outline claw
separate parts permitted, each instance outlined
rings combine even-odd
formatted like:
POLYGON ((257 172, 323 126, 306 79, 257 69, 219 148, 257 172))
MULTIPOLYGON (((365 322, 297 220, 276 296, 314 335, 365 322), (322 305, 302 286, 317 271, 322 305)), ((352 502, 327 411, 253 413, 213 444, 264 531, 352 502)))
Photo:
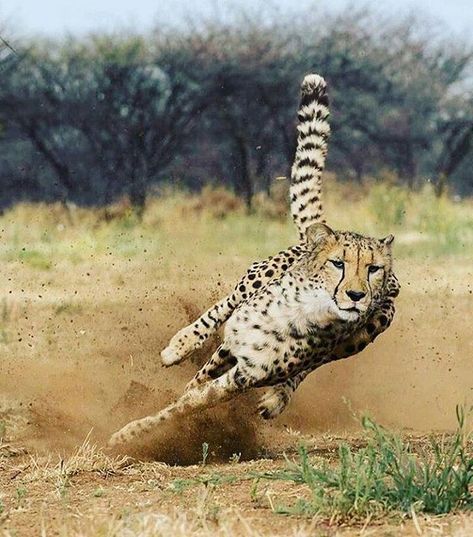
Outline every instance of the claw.
POLYGON ((259 406, 258 411, 260 415, 263 419, 268 420, 272 418, 270 411, 266 408, 264 407, 260 407, 259 406))
POLYGON ((274 390, 270 390, 261 398, 258 410, 262 418, 266 420, 273 419, 280 415, 286 407, 289 398, 283 396, 282 394, 274 390))

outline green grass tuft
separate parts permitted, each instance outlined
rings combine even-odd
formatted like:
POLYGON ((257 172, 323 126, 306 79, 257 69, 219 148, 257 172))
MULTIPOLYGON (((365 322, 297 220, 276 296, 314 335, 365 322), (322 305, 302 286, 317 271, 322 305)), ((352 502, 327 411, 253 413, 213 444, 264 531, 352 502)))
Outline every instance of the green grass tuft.
POLYGON ((19 253, 18 257, 20 261, 34 268, 42 270, 50 270, 52 265, 51 260, 41 252, 36 250, 28 250, 24 249, 19 253))
POLYGON ((325 461, 319 464, 312 463, 305 447, 300 448, 298 462, 288 462, 287 468, 281 471, 263 474, 258 477, 268 480, 284 480, 306 485, 311 493, 309 499, 301 498, 291 507, 281 506, 274 507, 277 512, 288 514, 318 515, 348 519, 382 516, 389 512, 418 512, 442 514, 462 509, 473 510, 473 458, 468 449, 469 434, 465 433, 465 415, 463 409, 457 408, 458 427, 455 433, 440 440, 431 438, 428 446, 419 452, 413 452, 411 446, 398 435, 388 431, 368 418, 363 418, 362 423, 367 441, 367 446, 357 450, 345 443, 340 446, 337 465, 332 466, 325 461))

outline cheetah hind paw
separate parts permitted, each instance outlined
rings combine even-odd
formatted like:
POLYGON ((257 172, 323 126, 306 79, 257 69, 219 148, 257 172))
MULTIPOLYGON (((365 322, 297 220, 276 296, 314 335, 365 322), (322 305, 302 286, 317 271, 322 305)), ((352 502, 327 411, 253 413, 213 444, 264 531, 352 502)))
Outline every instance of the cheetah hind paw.
POLYGON ((258 411, 262 418, 267 420, 276 418, 278 416, 282 413, 288 404, 289 398, 285 392, 275 389, 271 389, 266 392, 260 400, 258 407, 258 411))

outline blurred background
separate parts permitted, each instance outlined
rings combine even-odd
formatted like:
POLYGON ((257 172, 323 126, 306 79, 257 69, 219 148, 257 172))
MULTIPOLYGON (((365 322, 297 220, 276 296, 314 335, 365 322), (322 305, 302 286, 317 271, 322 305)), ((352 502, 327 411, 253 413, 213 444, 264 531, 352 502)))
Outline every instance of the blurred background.
MULTIPOLYGON (((299 85, 305 73, 320 72, 329 82, 332 134, 324 183, 324 201, 328 222, 337 229, 349 229, 379 237, 395 233, 395 270, 402 286, 393 326, 355 358, 323 366, 302 385, 289 409, 273 425, 273 436, 286 425, 305 432, 343 430, 354 425, 351 409, 368 412, 386 424, 423 430, 455 427, 455 405, 473 400, 471 317, 473 286, 473 10, 467 1, 403 0, 373 4, 305 1, 235 2, 167 0, 106 1, 0 0, 0 267, 3 287, 0 296, 0 424, 8 438, 37 439, 43 447, 80 444, 91 428, 101 441, 125 422, 160 407, 176 396, 211 352, 217 338, 184 365, 167 370, 160 365, 159 354, 172 336, 230 290, 249 265, 296 242, 297 236, 288 212, 288 180, 295 149, 299 85)), ((202 445, 219 426, 201 429, 193 448, 200 458, 202 445)), ((241 423, 238 404, 228 423, 241 423)))
POLYGON ((0 205, 4 207, 21 200, 69 201, 81 205, 104 205, 125 195, 140 214, 148 194, 158 186, 171 185, 195 191, 207 184, 227 186, 250 207, 257 192, 269 192, 275 178, 288 176, 295 145, 295 126, 299 84, 304 74, 317 71, 329 80, 333 131, 327 167, 343 182, 362 183, 369 178, 417 189, 430 183, 437 194, 471 195, 473 154, 473 40, 469 31, 473 23, 473 10, 467 1, 450 2, 404 1, 379 5, 356 2, 296 2, 198 1, 191 7, 181 0, 91 2, 4 0, 0 2, 0 28, 3 39, 0 54, 0 205))

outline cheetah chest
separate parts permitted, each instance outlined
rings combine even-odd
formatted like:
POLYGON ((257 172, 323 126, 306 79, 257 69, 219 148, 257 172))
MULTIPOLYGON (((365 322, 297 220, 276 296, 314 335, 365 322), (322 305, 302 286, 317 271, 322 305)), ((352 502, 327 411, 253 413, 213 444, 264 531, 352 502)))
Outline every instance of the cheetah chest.
POLYGON ((349 315, 346 320, 340 319, 340 311, 328 293, 323 289, 316 289, 295 285, 294 280, 289 275, 271 285, 247 302, 241 305, 228 322, 225 333, 225 345, 229 347, 231 353, 250 367, 261 367, 278 382, 295 374, 302 369, 310 368, 313 364, 321 361, 336 345, 344 337, 352 330, 356 315, 349 315))

